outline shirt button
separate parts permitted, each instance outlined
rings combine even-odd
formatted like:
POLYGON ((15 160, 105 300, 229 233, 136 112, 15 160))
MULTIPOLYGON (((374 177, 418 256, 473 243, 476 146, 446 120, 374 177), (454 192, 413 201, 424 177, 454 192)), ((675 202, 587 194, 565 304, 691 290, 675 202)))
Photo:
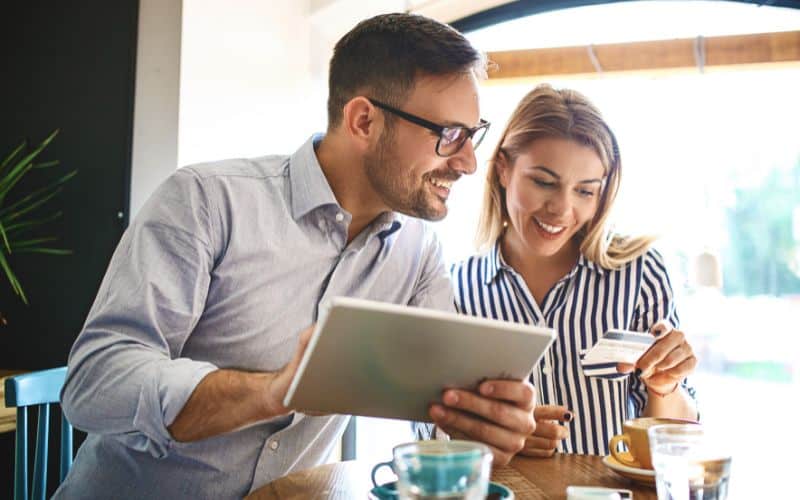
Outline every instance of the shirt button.
POLYGON ((344 219, 344 215, 340 212, 336 214, 335 219, 338 222, 342 222, 344 219))
POLYGON ((277 441, 271 441, 269 445, 270 449, 274 451, 278 449, 279 447, 279 442, 277 441))
POLYGON ((549 375, 551 372, 552 371, 550 367, 545 367, 542 369, 542 373, 546 375, 549 375))

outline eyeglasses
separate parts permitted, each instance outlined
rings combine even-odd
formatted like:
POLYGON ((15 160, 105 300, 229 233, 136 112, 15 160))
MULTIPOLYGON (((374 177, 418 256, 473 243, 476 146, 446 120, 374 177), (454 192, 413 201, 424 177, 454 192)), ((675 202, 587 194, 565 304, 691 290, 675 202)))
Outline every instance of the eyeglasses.
POLYGON ((378 107, 410 122, 423 127, 435 133, 439 136, 436 146, 436 154, 442 157, 448 157, 454 155, 461 149, 468 139, 472 140, 473 149, 477 148, 483 139, 490 125, 486 120, 481 119, 479 123, 476 127, 451 126, 444 126, 434 123, 412 114, 405 112, 373 99, 367 98, 371 103, 378 107))

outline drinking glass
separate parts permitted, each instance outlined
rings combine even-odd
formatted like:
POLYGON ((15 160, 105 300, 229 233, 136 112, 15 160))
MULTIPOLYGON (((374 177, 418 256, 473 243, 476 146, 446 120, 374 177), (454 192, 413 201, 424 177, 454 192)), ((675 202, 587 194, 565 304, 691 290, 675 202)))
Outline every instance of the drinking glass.
POLYGON ((656 475, 658 500, 723 500, 727 497, 730 475, 732 457, 721 442, 711 437, 701 425, 666 424, 651 427, 648 431, 652 460, 656 475))

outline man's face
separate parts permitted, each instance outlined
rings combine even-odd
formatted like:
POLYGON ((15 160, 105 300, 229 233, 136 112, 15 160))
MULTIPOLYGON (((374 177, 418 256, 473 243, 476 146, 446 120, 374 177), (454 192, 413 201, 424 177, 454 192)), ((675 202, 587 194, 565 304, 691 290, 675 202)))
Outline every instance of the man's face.
MULTIPOLYGON (((384 129, 376 145, 366 156, 364 161, 365 173, 373 189, 391 210, 429 220, 440 220, 447 215, 446 202, 453 184, 462 174, 472 174, 476 169, 476 161, 471 141, 467 140, 463 147, 454 155, 447 157, 438 156, 436 152, 437 134, 425 128, 397 117, 392 117, 393 124, 390 130, 384 129)), ((472 73, 462 75, 419 78, 408 100, 399 107, 404 111, 443 126, 458 126, 475 127, 480 121, 477 80, 472 73)))

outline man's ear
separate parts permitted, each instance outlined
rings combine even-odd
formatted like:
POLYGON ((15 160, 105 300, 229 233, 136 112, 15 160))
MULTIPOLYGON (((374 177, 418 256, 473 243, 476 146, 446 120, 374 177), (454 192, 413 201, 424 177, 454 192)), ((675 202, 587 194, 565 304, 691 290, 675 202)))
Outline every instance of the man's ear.
POLYGON ((501 186, 505 189, 507 189, 511 172, 511 167, 506 154, 502 150, 498 152, 494 162, 495 171, 501 186))
POLYGON ((367 98, 361 96, 353 98, 344 105, 343 110, 343 117, 341 126, 346 134, 358 148, 364 151, 368 150, 380 135, 380 132, 383 125, 383 117, 367 98))

